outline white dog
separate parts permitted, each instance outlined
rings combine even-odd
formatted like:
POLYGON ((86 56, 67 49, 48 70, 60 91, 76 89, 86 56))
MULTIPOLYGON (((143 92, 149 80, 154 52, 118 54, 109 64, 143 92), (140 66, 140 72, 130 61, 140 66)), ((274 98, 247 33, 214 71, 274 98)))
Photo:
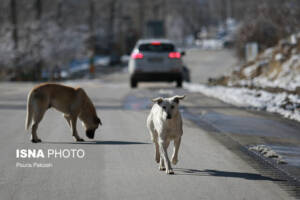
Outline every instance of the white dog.
POLYGON ((169 145, 171 140, 174 140, 174 150, 172 158, 172 163, 175 165, 178 161, 178 152, 181 141, 181 137, 183 133, 182 124, 182 120, 181 115, 178 108, 179 100, 181 100, 186 96, 173 96, 175 97, 165 98, 159 97, 152 100, 154 102, 155 102, 147 119, 147 126, 151 136, 152 141, 155 145, 155 159, 157 163, 161 163, 159 165, 159 170, 166 170, 166 174, 174 174, 170 161, 168 157, 167 149, 169 145))

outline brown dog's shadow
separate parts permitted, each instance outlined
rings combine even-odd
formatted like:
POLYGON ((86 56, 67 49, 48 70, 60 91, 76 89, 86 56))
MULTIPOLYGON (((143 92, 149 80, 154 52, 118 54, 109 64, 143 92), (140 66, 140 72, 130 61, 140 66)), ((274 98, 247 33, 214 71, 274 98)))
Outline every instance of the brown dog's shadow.
POLYGON ((48 141, 44 141, 41 143, 50 144, 68 144, 85 145, 133 145, 148 144, 152 144, 150 143, 141 142, 129 141, 92 141, 76 142, 54 142, 48 141))
POLYGON ((174 168, 175 174, 176 175, 184 175, 203 176, 223 177, 234 178, 239 178, 249 180, 257 180, 276 181, 283 181, 285 180, 275 179, 271 177, 263 176, 264 175, 254 173, 238 172, 225 171, 215 170, 206 169, 204 170, 190 169, 178 168, 174 168))

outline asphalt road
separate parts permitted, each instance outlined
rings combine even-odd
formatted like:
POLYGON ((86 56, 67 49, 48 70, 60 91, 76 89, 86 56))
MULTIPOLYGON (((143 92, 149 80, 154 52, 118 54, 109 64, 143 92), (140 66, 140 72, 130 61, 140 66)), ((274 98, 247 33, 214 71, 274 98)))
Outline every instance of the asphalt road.
POLYGON ((229 74, 238 64, 239 62, 236 57, 233 50, 219 50, 215 51, 207 50, 193 49, 189 49, 183 59, 186 66, 190 68, 191 74, 191 78, 192 82, 197 83, 206 83, 209 78, 214 78, 219 77, 225 74, 229 74))
POLYGON ((273 177, 266 175, 247 162, 247 158, 240 155, 234 151, 232 147, 223 144, 214 138, 212 130, 206 129, 192 122, 188 118, 184 118, 184 133, 179 154, 179 163, 174 167, 175 175, 168 175, 158 170, 158 166, 154 161, 154 149, 146 128, 146 119, 151 103, 149 99, 158 95, 187 94, 187 98, 181 105, 187 109, 200 110, 208 105, 225 109, 228 114, 253 115, 247 111, 240 111, 213 99, 205 97, 200 94, 192 94, 183 89, 176 89, 170 84, 141 84, 137 90, 131 90, 127 81, 128 77, 125 73, 115 73, 100 80, 64 82, 65 84, 83 87, 91 98, 103 123, 103 127, 97 130, 95 140, 88 140, 85 136, 80 123, 77 125, 79 133, 87 142, 74 143, 66 122, 60 113, 51 109, 47 112, 38 130, 38 134, 43 142, 38 144, 31 144, 29 135, 24 129, 24 123, 26 112, 26 96, 29 90, 33 87, 33 83, 0 83, 0 90, 0 126, 1 130, 0 139, 0 199, 29 200, 41 199, 45 200, 50 199, 62 200, 73 199, 154 199, 158 200, 163 199, 226 199, 231 200, 250 199, 264 199, 281 200, 293 199, 288 192, 280 186, 280 181, 273 177), (67 149, 83 150, 85 154, 84 158, 16 158, 17 149, 42 149, 44 153, 53 149, 57 151, 67 149), (27 164, 41 163, 48 164, 51 167, 17 167, 16 163, 27 164))

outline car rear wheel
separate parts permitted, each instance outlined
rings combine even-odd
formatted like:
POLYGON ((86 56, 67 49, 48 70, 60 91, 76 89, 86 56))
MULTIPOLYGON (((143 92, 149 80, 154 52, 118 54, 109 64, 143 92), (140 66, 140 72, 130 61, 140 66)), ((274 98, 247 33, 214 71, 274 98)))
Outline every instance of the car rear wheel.
POLYGON ((181 79, 176 81, 176 86, 177 88, 181 88, 182 86, 182 80, 181 79))
POLYGON ((138 81, 132 78, 130 80, 130 84, 131 88, 136 88, 138 85, 138 81))

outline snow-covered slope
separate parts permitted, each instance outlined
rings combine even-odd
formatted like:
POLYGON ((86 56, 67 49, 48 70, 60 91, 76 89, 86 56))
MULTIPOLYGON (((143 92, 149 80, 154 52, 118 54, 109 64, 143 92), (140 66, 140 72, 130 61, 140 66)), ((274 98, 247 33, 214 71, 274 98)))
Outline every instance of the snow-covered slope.
POLYGON ((232 86, 240 86, 262 88, 278 88, 289 91, 296 91, 298 86, 300 91, 300 33, 289 36, 289 38, 282 40, 274 47, 266 50, 257 56, 256 60, 251 62, 246 63, 245 65, 236 69, 230 76, 220 79, 214 80, 212 84, 219 84, 222 82, 223 85, 232 86))

